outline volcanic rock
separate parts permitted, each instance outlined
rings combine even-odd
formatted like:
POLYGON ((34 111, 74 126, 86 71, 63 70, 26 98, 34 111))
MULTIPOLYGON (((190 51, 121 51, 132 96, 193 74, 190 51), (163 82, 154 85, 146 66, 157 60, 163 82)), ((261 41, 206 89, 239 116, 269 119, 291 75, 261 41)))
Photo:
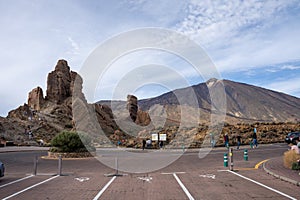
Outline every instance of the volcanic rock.
POLYGON ((44 104, 45 102, 44 95, 43 97, 43 92, 42 88, 38 87, 34 89, 28 94, 28 106, 33 109, 36 110, 40 110, 44 104))
POLYGON ((55 70, 51 72, 48 74, 47 83, 46 100, 48 100, 58 104, 62 103, 65 99, 72 96, 72 92, 71 87, 72 78, 70 70, 70 68, 68 65, 67 61, 63 60, 59 60, 56 65, 55 70))
POLYGON ((130 116, 130 117, 132 120, 134 122, 139 125, 144 126, 150 125, 151 119, 148 112, 143 111, 138 109, 138 100, 136 96, 132 95, 127 95, 127 108, 129 112, 130 116))
POLYGON ((16 137, 21 139, 16 142, 28 142, 32 143, 34 141, 29 141, 25 130, 29 130, 33 132, 35 140, 42 139, 46 142, 50 142, 53 137, 62 130, 70 130, 76 128, 72 122, 73 118, 72 107, 72 97, 74 93, 76 98, 79 98, 85 105, 87 103, 82 92, 82 78, 75 72, 71 71, 66 60, 58 60, 55 70, 48 74, 47 81, 47 94, 44 99, 43 90, 39 87, 32 90, 28 95, 28 103, 21 106, 14 110, 10 111, 7 118, 1 118, 0 124, 5 127, 5 139, 15 140, 16 137))
POLYGON ((136 97, 133 95, 127 95, 127 108, 129 112, 130 116, 130 118, 131 118, 133 122, 135 122, 137 118, 138 105, 137 104, 137 97, 136 97))
POLYGON ((17 109, 13 110, 11 110, 8 114, 7 118, 16 118, 22 120, 29 120, 31 119, 33 115, 32 111, 28 105, 26 104, 22 105, 24 106, 19 106, 17 109))
POLYGON ((151 119, 148 113, 149 112, 141 111, 143 110, 138 110, 137 113, 137 117, 135 123, 142 126, 146 126, 150 124, 151 123, 151 119))

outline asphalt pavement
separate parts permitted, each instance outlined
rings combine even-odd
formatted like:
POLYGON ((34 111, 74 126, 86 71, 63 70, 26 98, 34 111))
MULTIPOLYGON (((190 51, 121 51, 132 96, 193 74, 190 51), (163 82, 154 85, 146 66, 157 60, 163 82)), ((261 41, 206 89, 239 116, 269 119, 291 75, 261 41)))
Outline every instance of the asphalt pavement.
MULTIPOLYGON (((283 156, 279 156, 279 157, 272 158, 265 162, 264 162, 262 166, 265 172, 271 175, 284 181, 290 182, 290 183, 295 185, 300 186, 300 172, 296 170, 292 170, 285 167, 284 168, 283 161, 283 156)), ((5 152, 16 152, 21 151, 19 152, 32 151, 46 151, 50 148, 49 147, 31 146, 11 146, 7 147, 1 147, 0 149, 0 153, 5 152)), ((199 149, 188 149, 190 150, 185 150, 191 152, 195 151, 199 151, 199 149)), ((218 147, 220 148, 214 148, 217 149, 225 149, 222 147, 218 147)), ((131 149, 131 151, 137 151, 137 149, 131 149)), ((114 149, 118 151, 118 148, 114 149)), ((180 151, 182 150, 178 150, 176 151, 180 151)))
POLYGON ((243 152, 250 146, 242 146, 240 150, 234 150, 234 171, 229 171, 227 167, 223 167, 223 154, 227 152, 227 148, 221 147, 214 148, 204 159, 199 159, 200 149, 186 149, 184 154, 173 163, 162 169, 148 173, 128 173, 122 170, 128 160, 135 164, 148 153, 160 152, 156 157, 159 163, 166 159, 167 154, 170 158, 182 154, 183 149, 148 150, 117 148, 96 150, 102 156, 98 158, 67 160, 63 162, 63 176, 57 176, 57 161, 41 158, 47 154, 48 147, 6 147, 0 148, 0 159, 4 160, 7 165, 7 173, 4 179, 0 179, 0 198, 11 199, 110 199, 130 199, 175 199, 251 199, 255 198, 292 199, 299 199, 300 195, 296 192, 300 181, 299 172, 288 169, 283 166, 283 153, 288 149, 285 144, 261 145, 256 149, 248 149, 249 161, 244 161, 243 152), (106 159, 114 160, 118 154, 120 169, 119 173, 125 176, 106 176, 110 174, 115 174, 115 170, 103 164, 106 159), (38 167, 38 176, 32 176, 33 158, 39 156, 38 167), (29 192, 25 192, 28 188, 32 188, 29 192), (130 155, 127 153, 135 153, 130 155))

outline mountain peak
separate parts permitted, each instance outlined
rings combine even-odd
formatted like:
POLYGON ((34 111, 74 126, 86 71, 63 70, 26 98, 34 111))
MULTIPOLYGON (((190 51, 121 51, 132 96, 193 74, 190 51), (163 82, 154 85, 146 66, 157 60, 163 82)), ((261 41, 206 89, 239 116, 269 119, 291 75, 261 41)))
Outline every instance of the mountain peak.
POLYGON ((218 84, 221 80, 216 79, 218 78, 210 78, 210 79, 206 81, 206 84, 208 88, 209 88, 216 84, 217 82, 218 84))

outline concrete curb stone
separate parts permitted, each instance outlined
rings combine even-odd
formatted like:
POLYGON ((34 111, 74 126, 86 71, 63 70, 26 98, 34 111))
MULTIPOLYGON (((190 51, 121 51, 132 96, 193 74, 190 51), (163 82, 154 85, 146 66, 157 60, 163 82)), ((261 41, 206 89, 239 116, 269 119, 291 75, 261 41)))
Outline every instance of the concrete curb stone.
MULTIPOLYGON (((264 163, 263 162, 263 167, 264 171, 265 171, 269 174, 281 180, 288 182, 297 186, 300 186, 300 181, 298 181, 288 177, 288 175, 279 175, 279 173, 274 172, 274 169, 273 171, 269 169, 268 168, 266 165, 271 162, 274 162, 275 159, 270 159, 270 160, 264 163)), ((281 168, 281 174, 286 174, 284 173, 288 174, 290 170, 291 169, 287 169, 283 170, 281 168)))

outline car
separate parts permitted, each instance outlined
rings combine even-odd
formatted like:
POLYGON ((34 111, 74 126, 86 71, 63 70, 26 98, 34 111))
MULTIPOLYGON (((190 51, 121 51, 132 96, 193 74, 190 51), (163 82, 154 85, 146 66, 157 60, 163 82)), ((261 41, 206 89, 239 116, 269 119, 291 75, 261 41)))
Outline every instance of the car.
POLYGON ((285 142, 289 144, 291 144, 291 143, 295 145, 296 145, 296 140, 299 140, 300 134, 300 132, 292 132, 288 133, 288 134, 285 139, 285 142))
POLYGON ((3 177, 4 175, 5 169, 4 165, 0 160, 0 177, 3 177))

